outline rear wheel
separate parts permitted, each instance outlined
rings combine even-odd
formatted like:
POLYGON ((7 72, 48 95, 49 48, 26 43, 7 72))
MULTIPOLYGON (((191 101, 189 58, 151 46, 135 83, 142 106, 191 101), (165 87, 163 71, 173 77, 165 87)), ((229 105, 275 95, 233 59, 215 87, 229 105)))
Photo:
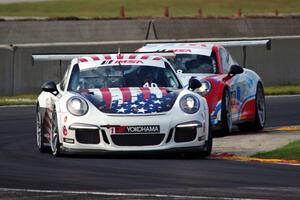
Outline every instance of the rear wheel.
POLYGON ((60 153, 60 148, 58 128, 58 123, 57 116, 55 108, 54 107, 52 114, 52 126, 50 138, 50 144, 52 152, 53 155, 57 157, 60 156, 61 152, 60 153))
POLYGON ((238 125, 239 129, 243 131, 252 131, 259 130, 263 129, 265 125, 266 115, 266 111, 265 100, 264 91, 263 87, 261 83, 258 83, 256 92, 255 105, 255 118, 253 122, 249 122, 243 123, 238 125))
POLYGON ((40 108, 38 104, 37 106, 36 115, 36 140, 38 149, 41 153, 45 153, 49 151, 49 149, 46 145, 45 147, 46 139, 44 135, 44 129, 43 116, 42 118, 43 113, 42 113, 40 108))
POLYGON ((221 109, 221 130, 224 135, 226 135, 230 133, 232 129, 232 122, 231 107, 230 94, 228 89, 225 89, 223 93, 221 109))

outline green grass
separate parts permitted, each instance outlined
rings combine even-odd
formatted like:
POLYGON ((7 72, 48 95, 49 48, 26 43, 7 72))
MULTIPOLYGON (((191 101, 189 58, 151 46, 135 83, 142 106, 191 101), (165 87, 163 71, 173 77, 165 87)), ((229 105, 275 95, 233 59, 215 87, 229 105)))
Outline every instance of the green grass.
POLYGON ((252 156, 253 157, 263 158, 276 159, 295 160, 300 160, 300 140, 289 143, 288 145, 287 145, 277 149, 269 152, 259 153, 252 156))
POLYGON ((265 87, 265 94, 268 95, 274 95, 291 94, 300 94, 300 85, 286 85, 288 86, 283 86, 269 87, 265 87))
POLYGON ((159 17, 163 16, 165 6, 168 6, 170 15, 175 17, 182 16, 196 16, 198 13, 198 9, 201 8, 204 16, 232 16, 236 15, 238 9, 241 8, 243 14, 252 14, 273 13, 275 9, 279 9, 279 13, 300 13, 300 0, 227 0, 58 0, 53 1, 29 3, 22 3, 0 4, 0 16, 30 16, 53 17, 65 17, 69 16, 86 17, 118 17, 119 13, 119 9, 121 5, 125 5, 125 13, 126 17, 149 16, 159 17))
POLYGON ((0 96, 0 106, 9 105, 34 105, 36 101, 37 97, 37 95, 19 95, 15 96, 0 96))

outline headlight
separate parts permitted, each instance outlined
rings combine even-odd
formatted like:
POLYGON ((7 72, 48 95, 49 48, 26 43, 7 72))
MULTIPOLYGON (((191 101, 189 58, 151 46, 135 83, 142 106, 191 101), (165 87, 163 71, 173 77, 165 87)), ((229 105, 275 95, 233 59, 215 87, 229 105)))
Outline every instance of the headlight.
POLYGON ((81 116, 86 114, 88 110, 88 105, 86 101, 82 98, 78 97, 71 97, 67 102, 67 108, 70 113, 76 116, 81 116))
POLYGON ((189 95, 184 95, 180 100, 180 108, 186 113, 191 114, 195 113, 199 110, 200 106, 200 102, 199 102, 198 98, 193 95, 187 94, 189 95))
POLYGON ((201 94, 202 96, 206 96, 211 90, 212 87, 210 82, 206 80, 201 80, 201 87, 199 89, 198 88, 196 92, 201 94))

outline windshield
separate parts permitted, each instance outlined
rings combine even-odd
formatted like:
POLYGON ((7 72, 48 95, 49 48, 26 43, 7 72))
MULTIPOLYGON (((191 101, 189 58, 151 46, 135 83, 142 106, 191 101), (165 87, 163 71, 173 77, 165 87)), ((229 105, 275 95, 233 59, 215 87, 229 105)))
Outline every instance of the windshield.
POLYGON ((207 56, 195 54, 177 54, 175 58, 168 58, 168 59, 178 73, 209 73, 213 74, 217 73, 217 67, 215 54, 210 55, 212 56, 207 56))
POLYGON ((80 91, 81 89, 104 88, 134 87, 164 87, 176 89, 182 88, 175 74, 170 67, 166 63, 166 68, 150 66, 130 65, 101 66, 85 69, 80 71, 78 65, 74 66, 70 79, 69 85, 68 89, 72 91, 80 91))

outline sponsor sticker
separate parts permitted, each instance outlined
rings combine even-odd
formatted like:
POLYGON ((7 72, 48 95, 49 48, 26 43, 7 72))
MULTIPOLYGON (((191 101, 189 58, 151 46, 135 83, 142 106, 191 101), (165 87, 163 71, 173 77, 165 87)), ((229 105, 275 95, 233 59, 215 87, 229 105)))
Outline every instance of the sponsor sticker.
POLYGON ((160 126, 158 125, 147 125, 143 126, 123 126, 111 127, 111 133, 114 134, 119 134, 126 133, 131 134, 148 133, 160 133, 160 126))

